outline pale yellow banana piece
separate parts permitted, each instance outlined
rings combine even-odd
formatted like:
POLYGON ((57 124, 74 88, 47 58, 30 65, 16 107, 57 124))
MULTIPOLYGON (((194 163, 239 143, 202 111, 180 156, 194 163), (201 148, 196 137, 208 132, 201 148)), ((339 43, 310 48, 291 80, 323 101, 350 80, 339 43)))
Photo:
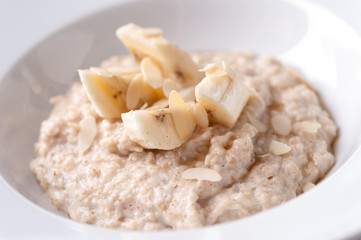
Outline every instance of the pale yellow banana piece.
POLYGON ((249 97, 249 91, 242 78, 234 72, 223 62, 222 66, 218 65, 208 65, 201 71, 205 71, 206 77, 196 86, 195 91, 196 101, 203 105, 203 106, 211 115, 215 121, 227 127, 232 127, 238 119, 249 97))
POLYGON ((173 149, 180 146, 183 142, 177 134, 172 118, 171 113, 169 109, 147 109, 145 110, 136 110, 132 111, 122 114, 122 119, 124 124, 125 130, 128 136, 132 141, 136 142, 143 147, 147 149, 157 149, 168 150, 173 149))
POLYGON ((121 40, 128 49, 140 62, 145 57, 149 57, 153 59, 153 61, 157 63, 161 69, 164 78, 170 78, 175 79, 183 84, 183 87, 194 86, 201 81, 203 74, 197 71, 197 67, 190 56, 184 51, 179 48, 162 37, 162 30, 155 28, 143 28, 132 23, 129 23, 119 28, 116 32, 117 37, 121 40))
POLYGON ((155 149, 168 150, 176 148, 182 145, 191 135, 195 127, 196 123, 191 111, 184 102, 180 95, 173 90, 170 94, 169 102, 170 108, 151 108, 143 110, 136 110, 121 114, 125 130, 129 138, 143 147, 149 149, 155 149))
POLYGON ((99 115, 104 118, 120 118, 122 113, 128 111, 125 100, 126 98, 127 85, 123 80, 102 69, 96 68, 91 68, 88 70, 78 70, 81 81, 90 100, 95 107, 96 110, 99 115))

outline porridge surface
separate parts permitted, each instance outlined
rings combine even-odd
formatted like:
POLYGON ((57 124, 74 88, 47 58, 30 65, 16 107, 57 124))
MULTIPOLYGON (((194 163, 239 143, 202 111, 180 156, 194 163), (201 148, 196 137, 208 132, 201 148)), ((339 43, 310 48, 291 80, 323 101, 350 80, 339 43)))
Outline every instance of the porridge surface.
MULTIPOLYGON (((74 83, 67 94, 52 99, 54 108, 49 118, 42 123, 39 139, 35 146, 35 157, 31 163, 31 168, 51 201, 58 209, 74 220, 106 227, 149 231, 165 229, 182 229, 199 227, 223 222, 247 216, 280 204, 301 194, 306 184, 315 183, 327 173, 334 163, 331 145, 337 134, 337 127, 327 111, 323 107, 317 94, 288 69, 272 58, 245 53, 213 52, 204 52, 191 55, 201 69, 206 63, 225 61, 232 69, 245 78, 246 84, 256 90, 258 97, 250 98, 235 126, 230 129, 215 123, 204 129, 197 127, 188 141, 178 148, 171 150, 153 150, 145 149, 128 138, 121 120, 102 119, 96 112, 80 82, 74 83), (81 120, 92 115, 96 121, 96 135, 89 149, 83 153, 79 153, 77 146, 81 120), (222 180, 217 182, 184 179, 181 174, 186 170, 195 167, 201 167, 215 170, 222 176, 222 180), (292 149, 284 154, 278 155, 269 150, 272 140, 286 144, 292 149), (250 114, 266 126, 266 131, 262 132, 250 123, 250 114), (306 131, 310 123, 320 123, 315 132, 306 131), (273 118, 281 118, 282 126, 272 123, 273 118)), ((101 67, 120 66, 128 66, 134 64, 133 57, 114 57, 103 62, 101 67)))

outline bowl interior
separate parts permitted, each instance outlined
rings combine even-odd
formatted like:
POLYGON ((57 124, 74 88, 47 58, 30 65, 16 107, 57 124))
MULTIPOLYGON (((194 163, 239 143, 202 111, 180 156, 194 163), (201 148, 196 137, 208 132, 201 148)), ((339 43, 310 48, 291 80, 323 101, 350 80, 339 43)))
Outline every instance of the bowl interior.
POLYGON ((33 145, 37 140, 40 124, 48 115, 51 109, 48 101, 51 96, 64 93, 77 76, 77 69, 97 65, 101 60, 113 55, 125 54, 126 50, 115 36, 114 31, 120 26, 129 22, 134 22, 143 26, 158 26, 163 28, 166 37, 186 50, 225 50, 248 49, 252 51, 276 56, 285 64, 293 67, 318 90, 328 108, 341 129, 336 148, 337 163, 329 175, 338 170, 356 150, 360 145, 361 113, 355 111, 356 103, 361 101, 361 96, 358 92, 361 87, 361 72, 359 66, 351 64, 361 62, 361 42, 358 36, 343 22, 331 14, 315 6, 304 3, 289 1, 248 0, 219 2, 215 0, 193 1, 189 0, 177 1, 155 0, 126 2, 107 10, 97 13, 63 28, 38 44, 17 63, 0 82, 0 173, 4 180, 15 190, 34 203, 52 212, 58 214, 46 198, 29 168, 29 163, 33 156, 33 145))

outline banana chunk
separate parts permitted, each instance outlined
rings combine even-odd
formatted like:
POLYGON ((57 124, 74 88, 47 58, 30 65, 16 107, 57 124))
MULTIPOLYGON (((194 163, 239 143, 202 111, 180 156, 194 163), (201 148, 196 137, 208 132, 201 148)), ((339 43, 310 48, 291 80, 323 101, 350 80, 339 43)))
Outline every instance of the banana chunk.
POLYGON ((142 110, 136 110, 121 114, 125 130, 129 138, 143 147, 149 149, 171 150, 180 146, 191 136, 196 124, 191 111, 187 107, 180 95, 176 91, 171 91, 169 102, 170 108, 153 108, 142 110))
POLYGON ((78 70, 81 81, 83 85, 90 100, 95 107, 96 110, 99 115, 104 118, 120 118, 122 113, 128 111, 128 108, 126 106, 126 97, 127 85, 122 79, 117 77, 113 75, 109 72, 99 68, 91 68, 88 70, 78 70))
MULTIPOLYGON (((124 125, 125 130, 128 136, 132 141, 136 142, 143 147, 147 149, 154 149, 169 150, 174 149, 182 145, 188 138, 182 138, 179 136, 173 120, 172 111, 168 108, 163 108, 161 109, 154 109, 136 110, 132 111, 122 114, 122 118, 124 125)), ((194 126, 189 126, 188 129, 184 129, 184 130, 188 136, 193 132, 194 126)))
POLYGON ((232 127, 238 119, 249 97, 249 91, 243 80, 222 61, 222 66, 213 64, 205 67, 202 71, 205 71, 206 77, 196 86, 195 91, 196 100, 207 110, 209 111, 214 121, 219 123, 227 127, 232 127))
POLYGON ((122 114, 122 118, 124 125, 125 130, 128 136, 132 141, 136 142, 143 147, 149 149, 157 149, 168 150, 173 149, 180 146, 184 142, 178 136, 172 118, 171 111, 168 109, 148 109, 144 110, 137 110, 131 111, 127 113, 122 114))
POLYGON ((168 78, 175 79, 183 84, 183 87, 193 86, 200 82, 203 74, 197 71, 197 67, 190 56, 184 51, 179 48, 162 37, 162 31, 155 28, 142 28, 132 23, 129 23, 119 28, 116 32, 117 37, 118 37, 139 62, 145 57, 149 57, 158 64, 161 69, 164 78, 168 78))

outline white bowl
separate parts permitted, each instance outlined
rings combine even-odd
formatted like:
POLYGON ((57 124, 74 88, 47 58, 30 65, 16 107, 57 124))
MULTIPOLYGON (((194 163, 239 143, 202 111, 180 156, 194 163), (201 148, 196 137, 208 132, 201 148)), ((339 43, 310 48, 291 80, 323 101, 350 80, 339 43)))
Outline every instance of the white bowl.
POLYGON ((248 239, 255 238, 297 239, 314 238, 337 238, 354 235, 361 230, 361 194, 358 190, 361 183, 361 162, 357 160, 361 157, 361 113, 358 105, 361 101, 361 72, 360 68, 361 54, 361 40, 346 23, 319 7, 306 2, 296 1, 288 1, 248 0, 219 2, 214 0, 184 1, 146 0, 133 2, 125 1, 117 6, 90 16, 74 23, 50 36, 24 55, 0 82, 0 160, 0 173, 4 181, 27 200, 49 212, 49 218, 62 218, 61 222, 71 229, 76 229, 91 238, 102 237, 152 239, 233 239, 241 236, 248 239), (48 201, 29 168, 29 163, 33 155, 33 145, 37 138, 41 121, 46 118, 50 111, 48 99, 52 96, 65 92, 76 77, 76 69, 98 64, 101 60, 113 55, 126 54, 125 49, 113 34, 116 28, 128 22, 134 22, 143 26, 158 26, 163 28, 166 37, 183 48, 189 50, 222 50, 249 49, 256 52, 274 55, 286 64, 295 68, 317 89, 340 128, 340 134, 336 150, 336 165, 324 180, 314 189, 280 206, 256 215, 235 221, 204 228, 184 231, 148 233, 112 230, 76 223, 60 215, 48 201))

